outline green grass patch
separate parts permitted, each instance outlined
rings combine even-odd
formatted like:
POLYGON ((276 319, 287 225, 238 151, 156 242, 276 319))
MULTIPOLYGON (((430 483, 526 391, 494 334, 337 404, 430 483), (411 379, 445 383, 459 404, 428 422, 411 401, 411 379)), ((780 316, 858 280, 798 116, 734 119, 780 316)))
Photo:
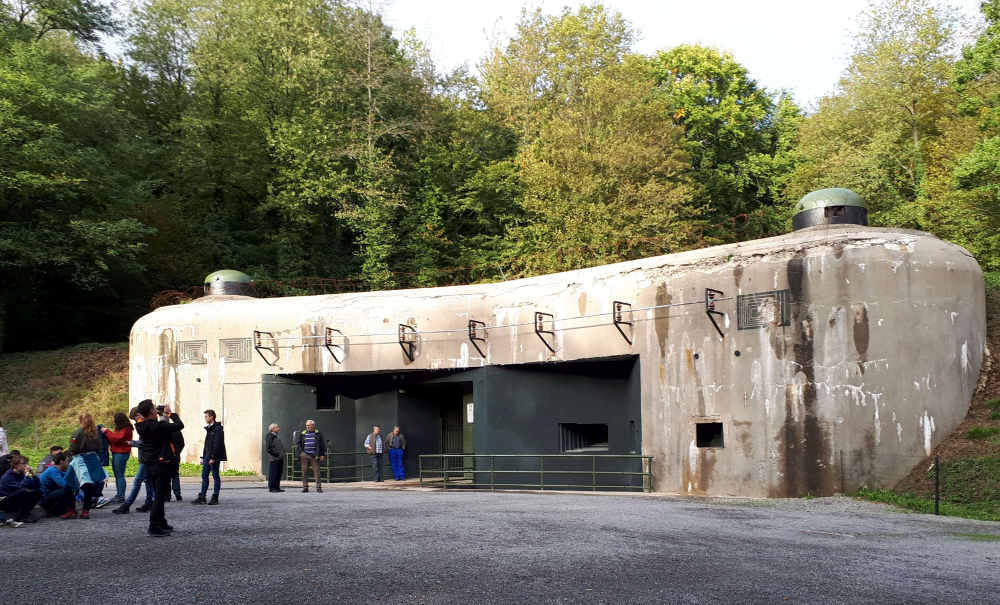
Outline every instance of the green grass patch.
POLYGON ((972 440, 987 439, 1000 435, 1000 428, 996 427, 975 427, 967 432, 967 438, 972 440))
POLYGON ((970 533, 954 533, 953 536, 956 537, 976 541, 1000 541, 1000 535, 994 534, 970 533))
MULTIPOLYGON (((1000 483, 997 479, 1000 475, 1000 456, 969 459, 942 464, 940 480, 940 511, 942 515, 994 521, 1000 521, 1000 483)), ((857 493, 858 498, 887 503, 917 512, 931 514, 935 511, 933 493, 923 494, 897 493, 891 490, 861 488, 857 493)))
POLYGON ((1000 271, 984 272, 984 277, 987 292, 1000 291, 1000 271))
POLYGON ((1000 410, 1000 398, 994 398, 996 399, 987 400, 985 404, 988 407, 992 409, 996 409, 1000 410))

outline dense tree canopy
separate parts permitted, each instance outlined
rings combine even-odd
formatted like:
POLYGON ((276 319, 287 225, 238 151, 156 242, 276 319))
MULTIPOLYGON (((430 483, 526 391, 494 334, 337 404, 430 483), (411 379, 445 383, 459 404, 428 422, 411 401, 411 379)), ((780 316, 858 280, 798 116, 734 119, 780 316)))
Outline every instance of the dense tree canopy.
POLYGON ((958 36, 967 31, 949 6, 930 0, 877 0, 861 15, 853 55, 836 92, 805 113, 785 91, 768 90, 731 53, 696 45, 667 46, 647 57, 634 51, 635 30, 622 16, 596 3, 554 13, 525 10, 512 37, 483 56, 477 72, 438 73, 413 35, 395 36, 374 8, 343 0, 139 0, 121 20, 101 0, 0 0, 0 308, 0 349, 38 348, 89 340, 120 339, 158 291, 186 289, 219 267, 245 270, 276 293, 309 293, 319 277, 328 291, 466 283, 582 267, 785 232, 794 202, 812 188, 850 186, 868 200, 875 224, 925 229, 967 247, 989 272, 1000 271, 1000 2, 983 3, 984 29, 964 50, 958 36), (103 51, 112 41, 125 58, 111 61, 103 51))

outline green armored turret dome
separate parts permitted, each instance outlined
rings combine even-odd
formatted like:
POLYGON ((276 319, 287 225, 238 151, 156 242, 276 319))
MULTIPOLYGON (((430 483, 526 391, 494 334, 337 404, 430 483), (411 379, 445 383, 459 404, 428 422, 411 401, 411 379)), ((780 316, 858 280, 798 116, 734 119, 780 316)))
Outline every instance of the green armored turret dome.
POLYGON ((811 192, 802 197, 797 203, 795 209, 796 213, 793 218, 793 226, 795 230, 819 225, 848 224, 867 225, 867 204, 857 193, 845 188, 829 188, 811 192))
POLYGON ((212 273, 205 277, 204 283, 205 295, 226 294, 251 295, 252 282, 251 278, 246 274, 242 272, 234 270, 220 270, 212 273))

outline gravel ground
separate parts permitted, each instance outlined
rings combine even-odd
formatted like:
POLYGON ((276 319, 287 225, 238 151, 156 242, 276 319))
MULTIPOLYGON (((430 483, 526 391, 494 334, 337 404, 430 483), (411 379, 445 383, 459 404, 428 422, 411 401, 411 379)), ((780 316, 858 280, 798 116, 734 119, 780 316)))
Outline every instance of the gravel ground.
POLYGON ((643 603, 794 602, 823 603, 997 603, 1000 598, 1000 524, 902 513, 882 505, 839 498, 804 500, 706 500, 643 496, 405 491, 342 487, 304 494, 289 486, 284 494, 270 494, 257 482, 230 482, 217 507, 168 503, 168 518, 177 530, 168 538, 146 538, 146 514, 112 515, 109 508, 96 511, 90 521, 48 519, 20 529, 0 529, 0 602, 12 604, 47 603, 325 603, 329 602, 456 603, 643 603))

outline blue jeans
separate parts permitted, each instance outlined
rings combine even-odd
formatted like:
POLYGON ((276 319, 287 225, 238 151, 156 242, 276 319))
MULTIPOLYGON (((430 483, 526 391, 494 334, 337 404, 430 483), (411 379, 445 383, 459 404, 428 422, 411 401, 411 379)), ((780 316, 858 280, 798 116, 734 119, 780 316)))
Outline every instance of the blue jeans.
POLYGON ((124 504, 127 506, 131 506, 137 498, 142 484, 146 483, 146 503, 152 505, 155 495, 151 485, 148 479, 146 465, 139 463, 137 473, 133 481, 132 490, 124 504))
POLYGON ((214 482, 213 495, 218 495, 221 488, 221 479, 219 471, 220 467, 220 461, 209 464, 207 460, 203 460, 202 478, 202 482, 200 494, 202 496, 206 495, 209 483, 209 473, 211 472, 214 482))
POLYGON ((125 469, 131 453, 112 453, 112 467, 115 478, 116 488, 116 494, 118 498, 124 500, 126 489, 125 469))
POLYGON ((390 461, 393 473, 394 479, 399 480, 404 480, 404 475, 403 454, 404 450, 401 448, 390 448, 389 453, 390 461))

